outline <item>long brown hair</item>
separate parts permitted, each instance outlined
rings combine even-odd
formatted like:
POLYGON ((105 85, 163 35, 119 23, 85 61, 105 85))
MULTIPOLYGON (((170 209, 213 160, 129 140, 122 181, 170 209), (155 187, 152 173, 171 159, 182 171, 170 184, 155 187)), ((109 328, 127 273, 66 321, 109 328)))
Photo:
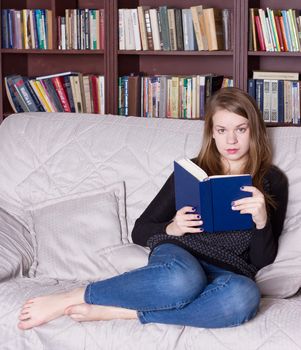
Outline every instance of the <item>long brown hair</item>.
MULTIPOLYGON (((263 179, 271 166, 272 162, 272 157, 271 146, 267 135, 266 128, 261 113, 258 108, 255 101, 245 92, 237 88, 222 88, 215 93, 210 99, 207 104, 206 109, 205 121, 202 146, 199 154, 197 158, 197 164, 202 168, 210 175, 219 175, 223 174, 223 169, 220 155, 216 147, 213 137, 213 116, 219 110, 225 110, 239 115, 249 120, 250 139, 249 156, 242 173, 250 173, 253 178, 253 185, 264 193, 263 186, 263 179)), ((268 195, 267 197, 268 202, 272 202, 268 195)))

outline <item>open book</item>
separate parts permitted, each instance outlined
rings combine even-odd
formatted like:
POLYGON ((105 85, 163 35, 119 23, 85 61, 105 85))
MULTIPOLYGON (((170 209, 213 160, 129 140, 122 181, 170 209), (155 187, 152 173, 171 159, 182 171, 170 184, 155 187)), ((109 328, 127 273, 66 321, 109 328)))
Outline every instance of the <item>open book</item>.
POLYGON ((249 192, 240 191, 241 186, 252 186, 252 179, 250 174, 234 175, 226 175, 208 176, 205 171, 198 167, 195 163, 188 159, 182 159, 174 162, 175 191, 176 205, 176 209, 178 210, 185 206, 191 206, 196 208, 196 213, 200 214, 203 221, 203 227, 206 232, 211 232, 250 229, 253 225, 251 214, 240 214, 240 212, 232 210, 232 201, 253 195, 249 192))

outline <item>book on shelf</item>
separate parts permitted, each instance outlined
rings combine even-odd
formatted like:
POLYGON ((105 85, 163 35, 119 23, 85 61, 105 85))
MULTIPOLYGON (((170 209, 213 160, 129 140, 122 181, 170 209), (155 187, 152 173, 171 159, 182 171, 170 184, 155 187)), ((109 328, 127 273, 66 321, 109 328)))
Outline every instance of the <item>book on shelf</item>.
POLYGON ((104 9, 65 9, 65 16, 57 16, 57 34, 58 48, 64 50, 68 49, 89 50, 93 50, 104 49, 104 9))
POLYGON ((191 160, 185 158, 174 162, 174 171, 175 191, 176 209, 178 210, 186 206, 190 206, 196 208, 195 213, 199 214, 203 222, 203 227, 206 232, 212 232, 238 230, 245 230, 253 228, 252 216, 249 214, 240 214, 240 212, 232 210, 232 202, 239 199, 251 196, 250 192, 241 191, 241 186, 252 186, 252 178, 250 174, 234 175, 224 175, 208 176, 205 171, 198 166, 191 160))
POLYGON ((249 8, 250 13, 249 18, 250 18, 249 29, 250 40, 249 49, 256 51, 260 50, 263 51, 286 52, 286 51, 297 52, 301 52, 301 18, 299 10, 291 9, 272 9, 268 7, 265 10, 261 8, 249 8), (259 42, 259 48, 257 44, 257 38, 259 42))
POLYGON ((295 125, 300 125, 300 115, 301 111, 300 94, 301 93, 300 86, 300 82, 298 78, 299 74, 288 76, 288 78, 297 78, 295 79, 280 79, 287 76, 283 72, 279 72, 279 75, 276 74, 278 72, 271 72, 275 74, 265 76, 264 74, 258 76, 266 79, 248 79, 248 92, 255 100, 263 116, 264 122, 275 123, 289 123, 295 125))
POLYGON ((132 75, 119 77, 118 84, 118 115, 133 115, 147 117, 198 119, 204 118, 206 101, 212 94, 223 86, 233 86, 233 79, 210 73, 205 75, 177 76, 167 75, 145 76, 132 75))
POLYGON ((2 48, 21 49, 53 49, 52 26, 52 10, 48 9, 23 9, 19 10, 13 9, 2 9, 1 23, 2 35, 2 48))
POLYGON ((188 51, 205 50, 231 50, 231 10, 211 8, 205 9, 202 5, 192 6, 189 8, 177 8, 164 5, 157 8, 152 8, 149 6, 139 6, 133 9, 119 8, 118 14, 119 50, 160 50, 169 51, 184 50, 188 51), (129 13, 136 14, 131 20, 129 13))
POLYGON ((8 99, 14 112, 35 112, 39 111, 56 112, 100 113, 105 114, 105 108, 104 77, 90 74, 86 75, 76 72, 65 72, 31 78, 24 77, 20 75, 11 75, 4 78, 8 99))
POLYGON ((223 20, 222 11, 221 9, 213 8, 207 8, 203 10, 204 12, 205 26, 206 34, 208 42, 208 47, 209 51, 216 50, 223 50, 224 48, 224 41, 223 20))
POLYGON ((299 80, 300 73, 296 72, 284 72, 266 71, 253 71, 253 79, 269 79, 288 80, 299 80))

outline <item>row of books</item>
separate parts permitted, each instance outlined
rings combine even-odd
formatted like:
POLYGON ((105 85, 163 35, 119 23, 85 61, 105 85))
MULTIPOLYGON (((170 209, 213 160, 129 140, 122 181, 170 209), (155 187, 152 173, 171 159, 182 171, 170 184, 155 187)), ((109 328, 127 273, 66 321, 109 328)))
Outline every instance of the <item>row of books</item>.
POLYGON ((196 50, 231 50, 231 11, 228 9, 205 8, 201 5, 183 9, 175 8, 169 8, 166 6, 161 6, 157 8, 150 8, 150 6, 138 6, 138 8, 131 9, 123 8, 119 9, 119 50, 183 50, 187 51, 196 50))
POLYGON ((52 49, 52 10, 44 9, 24 9, 20 10, 10 9, 3 9, 1 14, 2 44, 2 48, 25 49, 52 49))
POLYGON ((299 76, 299 73, 269 72, 257 71, 259 72, 253 72, 253 78, 248 80, 248 93, 255 99, 262 114, 265 122, 278 123, 290 123, 296 125, 300 125, 300 115, 301 107, 300 109, 301 102, 300 98, 301 88, 301 84, 299 76))
POLYGON ((284 51, 297 52, 301 51, 301 15, 300 10, 289 9, 287 10, 273 10, 269 8, 265 10, 260 8, 250 8, 249 35, 249 49, 256 51, 273 51, 277 52, 284 51))
POLYGON ((70 49, 81 49, 79 50, 89 49, 93 50, 100 49, 104 49, 104 9, 97 10, 95 9, 65 9, 65 16, 59 16, 57 21, 58 31, 58 48, 63 50, 70 49))
POLYGON ((221 75, 207 74, 205 75, 181 76, 169 76, 165 75, 151 76, 144 76, 132 75, 119 77, 119 83, 118 114, 127 116, 130 115, 146 117, 161 117, 195 119, 200 119, 204 118, 206 100, 217 90, 226 86, 233 86, 233 79, 225 78, 221 75))
POLYGON ((11 75, 4 78, 5 86, 9 102, 15 112, 75 112, 79 113, 84 112, 105 114, 104 76, 94 75, 85 75, 75 72, 65 72, 56 74, 31 78, 26 77, 19 75, 11 75))

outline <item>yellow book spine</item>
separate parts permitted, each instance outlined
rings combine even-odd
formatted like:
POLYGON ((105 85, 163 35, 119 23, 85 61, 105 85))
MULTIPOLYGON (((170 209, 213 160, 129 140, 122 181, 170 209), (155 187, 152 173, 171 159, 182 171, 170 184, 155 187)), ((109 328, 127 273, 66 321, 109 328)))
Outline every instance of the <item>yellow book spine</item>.
POLYGON ((47 112, 52 112, 52 110, 48 102, 45 97, 41 84, 39 81, 31 80, 30 83, 39 99, 44 108, 47 112))

